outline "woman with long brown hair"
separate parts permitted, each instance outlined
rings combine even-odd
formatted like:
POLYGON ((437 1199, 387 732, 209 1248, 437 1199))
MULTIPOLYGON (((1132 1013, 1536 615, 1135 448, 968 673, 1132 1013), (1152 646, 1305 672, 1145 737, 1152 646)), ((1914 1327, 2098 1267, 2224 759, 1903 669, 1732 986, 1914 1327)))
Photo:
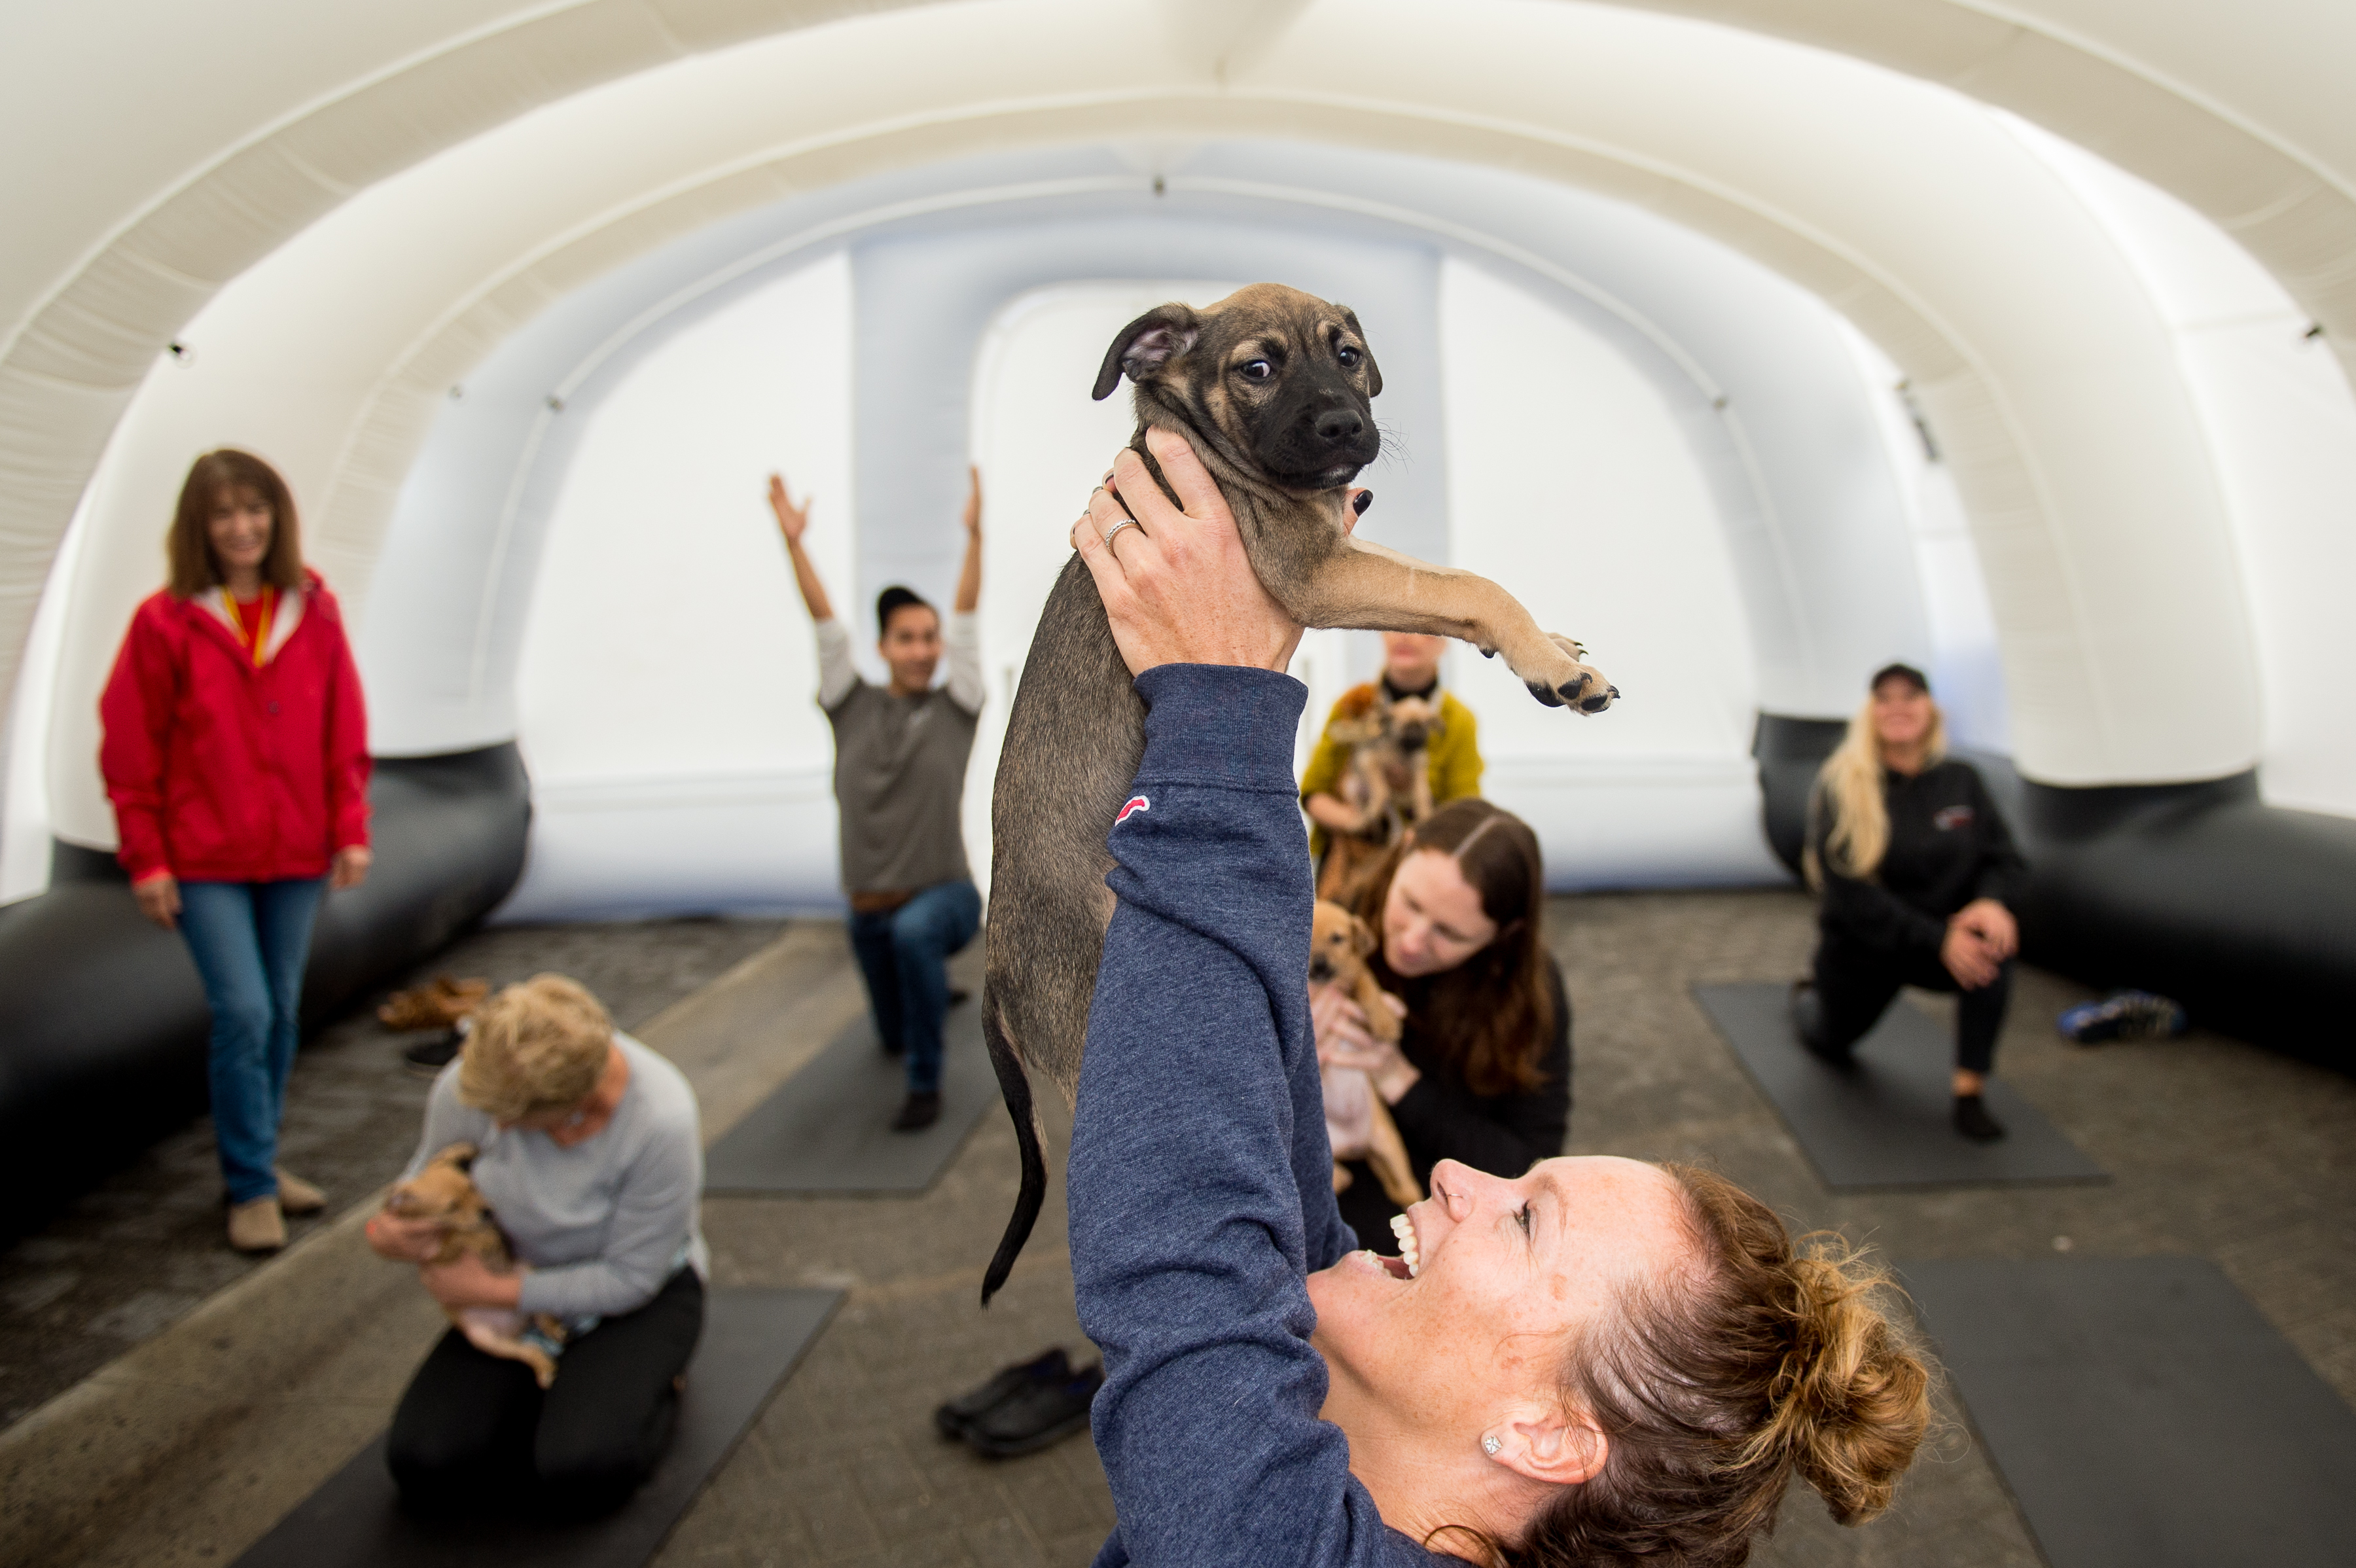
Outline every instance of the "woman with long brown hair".
POLYGON ((359 678, 334 596, 302 561, 296 510, 285 480, 259 456, 228 448, 199 456, 185 480, 167 542, 171 582, 137 607, 102 696, 101 767, 118 824, 121 860, 143 914, 185 938, 203 983, 211 1015, 208 1075, 218 1150, 229 1197, 228 1237, 240 1251, 272 1251, 286 1242, 284 1215, 323 1208, 325 1195, 275 1165, 277 1133, 299 1029, 298 1009, 312 928, 325 887, 358 886, 369 866, 366 719, 359 678))
MULTIPOLYGON (((1403 1037, 1394 1046, 1376 1038, 1358 1005, 1335 987, 1312 999, 1320 1058, 1324 1064, 1363 1070, 1398 1129, 1419 1184, 1428 1184, 1433 1165, 1447 1158, 1496 1176, 1514 1176, 1562 1150, 1571 1107, 1570 1011, 1559 971, 1543 942, 1543 866, 1537 838, 1526 823, 1488 800, 1470 798, 1445 805, 1405 836, 1364 890, 1355 910, 1376 939, 1368 961, 1381 986, 1405 1005, 1403 1037)), ((1363 1239, 1383 1236, 1397 1208, 1361 1162, 1351 1161, 1352 1181, 1340 1197, 1344 1216, 1363 1239)))
POLYGON ((2026 866, 1976 769, 1947 755, 1944 718, 1920 671, 1894 663, 1878 672, 1841 745, 1825 763, 1811 799, 1804 869, 1819 896, 1820 938, 1811 977, 1793 988, 1794 1023, 1803 1045, 1814 1054, 1842 1065, 1905 984, 1957 993, 1953 1121, 1959 1134, 1980 1143, 2003 1137, 2005 1130, 1986 1110, 1983 1095, 2008 997, 2018 930, 2010 910, 2026 866))

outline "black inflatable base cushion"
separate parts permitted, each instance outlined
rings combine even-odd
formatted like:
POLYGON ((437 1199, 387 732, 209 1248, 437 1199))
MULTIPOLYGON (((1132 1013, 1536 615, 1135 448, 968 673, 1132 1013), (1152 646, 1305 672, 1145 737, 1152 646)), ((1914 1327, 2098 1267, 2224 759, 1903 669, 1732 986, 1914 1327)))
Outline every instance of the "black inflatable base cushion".
POLYGON ((2211 1262, 2194 1258, 2161 1258, 1944 1262, 1905 1264, 1901 1277, 1979 1434, 2052 1568, 2203 1568, 2262 1563, 2270 1568, 2342 1568, 2356 1558, 2356 1415, 2211 1262))
POLYGON ((835 1291, 728 1289, 708 1294, 704 1331, 692 1359, 673 1442, 650 1479, 613 1516, 587 1523, 560 1527, 508 1520, 426 1525, 401 1511, 380 1435, 238 1560, 236 1568, 633 1568, 649 1559, 827 1322, 841 1296, 835 1291))

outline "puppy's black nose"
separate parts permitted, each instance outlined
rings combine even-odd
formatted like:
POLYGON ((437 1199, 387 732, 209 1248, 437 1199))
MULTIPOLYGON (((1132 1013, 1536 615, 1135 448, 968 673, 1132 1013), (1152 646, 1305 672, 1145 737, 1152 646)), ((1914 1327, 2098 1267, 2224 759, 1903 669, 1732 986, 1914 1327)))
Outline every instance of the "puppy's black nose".
POLYGON ((1330 445, 1340 445, 1356 440, 1364 433, 1365 424, 1363 416, 1353 408, 1328 409, 1319 414, 1314 424, 1314 431, 1319 439, 1330 445))

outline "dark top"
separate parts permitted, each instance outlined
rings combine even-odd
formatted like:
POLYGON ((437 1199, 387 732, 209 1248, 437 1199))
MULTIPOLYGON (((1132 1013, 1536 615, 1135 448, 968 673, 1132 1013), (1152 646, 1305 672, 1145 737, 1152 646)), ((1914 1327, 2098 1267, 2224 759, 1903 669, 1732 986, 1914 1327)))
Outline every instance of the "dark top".
POLYGON ((1809 839, 1824 876, 1819 918, 1824 933, 1883 952, 1938 954, 1949 918, 1973 900, 1986 897, 2011 908, 2019 895, 2027 866, 1976 771, 1965 762, 1947 758, 1912 777, 1884 769, 1884 799, 1891 826, 1888 849, 1873 877, 1863 880, 1837 875, 1823 854, 1831 822, 1830 803, 1820 785, 1811 800, 1809 839))
MULTIPOLYGON (((1441 1055, 1428 1028, 1419 1026, 1412 998, 1401 1045, 1402 1054, 1422 1075, 1390 1110, 1419 1183, 1428 1187, 1431 1167, 1440 1159, 1453 1159, 1492 1175, 1516 1178, 1537 1161, 1561 1154, 1566 1140, 1572 1102, 1571 1013, 1558 964, 1549 954, 1547 974, 1554 995, 1556 1014, 1554 1030, 1539 1064, 1544 1081, 1530 1090, 1480 1096, 1468 1088, 1459 1068, 1441 1055)), ((1344 1216, 1362 1240, 1381 1243, 1389 1217, 1398 1211, 1364 1161, 1350 1161, 1354 1183, 1339 1200, 1344 1216)))
POLYGON ((1290 764, 1305 689, 1287 676, 1248 669, 1164 665, 1136 682, 1149 706, 1144 756, 1132 789, 1151 809, 1127 812, 1108 835, 1116 897, 1090 1016, 1067 1172, 1071 1252, 1080 1322, 1102 1352, 1107 1378, 1092 1406, 1093 1434, 1120 1521, 1096 1560, 1104 1568, 1139 1560, 1181 1568, 1275 1563, 1304 1568, 1433 1563, 1437 1559, 1382 1521, 1368 1492, 1350 1475, 1344 1434, 1318 1418, 1329 1386, 1304 1279, 1340 1259, 1354 1242, 1336 1208, 1306 987, 1312 886, 1290 764))

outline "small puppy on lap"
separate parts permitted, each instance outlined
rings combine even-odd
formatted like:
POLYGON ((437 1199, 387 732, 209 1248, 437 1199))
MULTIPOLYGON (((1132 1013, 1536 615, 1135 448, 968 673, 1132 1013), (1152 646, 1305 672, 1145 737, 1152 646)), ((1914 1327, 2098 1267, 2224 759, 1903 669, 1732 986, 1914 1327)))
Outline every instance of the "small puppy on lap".
MULTIPOLYGON (((1342 1161, 1365 1158, 1391 1200, 1402 1208, 1422 1200, 1424 1195, 1394 1121, 1364 1070, 1321 1064, 1325 1115, 1333 1157, 1333 1190, 1345 1191, 1354 1178, 1342 1161)), ((1376 942, 1366 922, 1333 902, 1320 900, 1313 907, 1310 984, 1337 987, 1357 1004, 1376 1037, 1394 1044, 1401 1036, 1401 1021, 1365 960, 1376 942)))
MULTIPOLYGON (((444 1264, 471 1252, 498 1274, 514 1272, 512 1250, 468 1172, 477 1149, 463 1142, 443 1149, 413 1177, 396 1186, 387 1198, 386 1211, 400 1219, 434 1220, 440 1233, 440 1248, 420 1266, 444 1264)), ((444 1307, 446 1316, 476 1348, 495 1357, 520 1361, 530 1367, 542 1390, 553 1384, 557 1359, 573 1328, 552 1316, 488 1306, 444 1307)))

